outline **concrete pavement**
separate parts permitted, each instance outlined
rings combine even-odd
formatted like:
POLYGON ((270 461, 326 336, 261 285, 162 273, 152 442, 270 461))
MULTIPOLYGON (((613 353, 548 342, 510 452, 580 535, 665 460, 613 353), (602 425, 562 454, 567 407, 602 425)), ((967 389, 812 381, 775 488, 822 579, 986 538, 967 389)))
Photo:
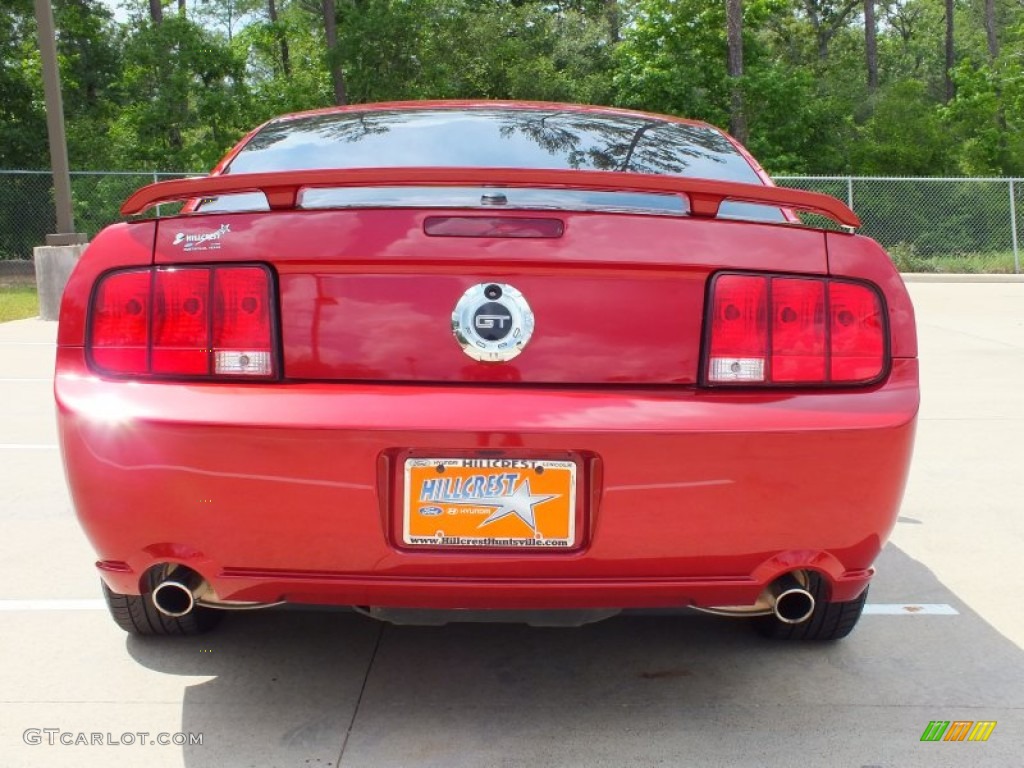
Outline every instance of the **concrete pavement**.
POLYGON ((1020 474, 1024 457, 1024 283, 914 283, 910 287, 918 311, 924 395, 916 459, 899 524, 882 558, 869 602, 874 605, 933 604, 952 606, 956 615, 866 615, 850 639, 829 646, 794 646, 762 642, 738 622, 697 615, 625 617, 574 630, 492 625, 398 628, 341 612, 288 610, 231 615, 216 634, 184 641, 127 639, 101 608, 92 552, 74 520, 56 449, 50 386, 56 325, 33 320, 0 325, 0 521, 0 766, 185 766, 199 768, 246 766, 717 766, 1018 766, 1024 763, 1024 574, 1019 566, 1024 545, 1020 474), (998 724, 987 743, 921 743, 921 734, 931 720, 995 720, 998 724), (108 742, 141 732, 130 745, 61 745, 60 734, 102 734, 108 742), (158 733, 202 733, 202 745, 151 745, 158 733), (26 744, 26 729, 38 729, 41 744, 26 744), (54 745, 42 729, 57 729, 54 745))

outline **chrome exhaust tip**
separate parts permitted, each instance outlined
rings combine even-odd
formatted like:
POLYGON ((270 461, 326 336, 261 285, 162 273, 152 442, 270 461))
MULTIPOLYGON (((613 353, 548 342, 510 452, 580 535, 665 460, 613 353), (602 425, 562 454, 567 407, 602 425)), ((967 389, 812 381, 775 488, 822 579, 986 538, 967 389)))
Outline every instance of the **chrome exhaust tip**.
POLYGON ((754 604, 704 607, 693 606, 696 610, 716 615, 742 617, 774 616, 781 622, 787 624, 799 624, 805 622, 812 616, 816 603, 814 596, 806 587, 811 583, 806 571, 794 571, 782 575, 764 589, 754 604))
POLYGON ((168 566, 157 578, 159 579, 149 596, 157 610, 164 615, 174 618, 180 618, 195 610, 210 591, 209 585, 201 575, 185 566, 168 566))
POLYGON ((160 613, 170 617, 178 618, 187 615, 194 609, 196 601, 192 590, 185 584, 178 581, 166 580, 157 585, 152 591, 151 598, 154 605, 160 613))
POLYGON ((796 578, 793 574, 786 574, 773 584, 774 599, 772 609, 775 616, 780 622, 787 624, 799 624, 808 620, 813 613, 815 606, 815 600, 813 596, 796 578))

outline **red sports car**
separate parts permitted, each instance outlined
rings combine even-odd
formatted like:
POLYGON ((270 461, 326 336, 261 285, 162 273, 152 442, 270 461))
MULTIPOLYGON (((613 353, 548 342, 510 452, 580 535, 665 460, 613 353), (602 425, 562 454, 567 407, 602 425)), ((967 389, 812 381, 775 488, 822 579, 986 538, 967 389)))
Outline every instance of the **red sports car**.
POLYGON ((245 137, 208 177, 155 183, 129 197, 121 211, 137 215, 162 202, 186 201, 181 215, 116 224, 97 235, 69 281, 61 311, 55 385, 62 452, 77 514, 96 551, 104 591, 117 624, 139 634, 189 634, 210 628, 225 610, 291 603, 348 606, 390 621, 441 621, 481 617, 576 624, 640 607, 691 607, 748 618, 770 636, 824 641, 848 635, 862 613, 874 561, 894 525, 910 462, 919 396, 915 319, 905 286, 877 243, 851 233, 859 220, 843 203, 825 195, 776 187, 738 142, 707 124, 631 111, 544 103, 422 102, 337 108, 275 118, 245 137), (831 219, 836 227, 805 226, 796 211, 831 219))

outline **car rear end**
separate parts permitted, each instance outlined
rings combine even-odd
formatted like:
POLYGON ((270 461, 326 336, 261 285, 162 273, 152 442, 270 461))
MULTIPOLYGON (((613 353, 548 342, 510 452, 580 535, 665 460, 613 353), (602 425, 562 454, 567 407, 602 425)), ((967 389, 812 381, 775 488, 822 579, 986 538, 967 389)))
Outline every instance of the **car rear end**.
MULTIPOLYGON (((849 233, 800 226, 780 207, 736 206, 733 217, 695 215, 693 197, 645 194, 608 201, 580 174, 580 188, 448 183, 441 197, 428 180, 382 205, 358 185, 275 206, 271 188, 257 211, 213 195, 181 217, 119 224, 98 235, 67 286, 59 334, 56 387, 62 448, 74 502, 110 593, 144 596, 158 586, 152 574, 174 574, 207 607, 258 606, 279 602, 363 606, 386 616, 389 610, 568 610, 695 606, 749 614, 777 599, 784 584, 839 605, 859 599, 896 518, 910 459, 919 398, 913 311, 899 276, 875 242, 849 233), (523 329, 529 314, 529 338, 503 349, 505 325, 523 329), (451 205, 453 194, 480 203, 451 205)), ((547 151, 552 137, 521 132, 547 151)))

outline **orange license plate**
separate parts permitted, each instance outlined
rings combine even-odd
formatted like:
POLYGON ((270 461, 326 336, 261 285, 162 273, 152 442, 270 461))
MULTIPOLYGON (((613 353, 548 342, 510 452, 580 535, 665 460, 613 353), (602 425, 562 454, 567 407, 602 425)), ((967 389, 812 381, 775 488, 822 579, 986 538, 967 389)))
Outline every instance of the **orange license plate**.
POLYGON ((409 546, 440 547, 535 548, 569 548, 574 545, 576 532, 576 463, 569 461, 506 459, 450 459, 410 458, 405 461, 403 542, 409 546))

